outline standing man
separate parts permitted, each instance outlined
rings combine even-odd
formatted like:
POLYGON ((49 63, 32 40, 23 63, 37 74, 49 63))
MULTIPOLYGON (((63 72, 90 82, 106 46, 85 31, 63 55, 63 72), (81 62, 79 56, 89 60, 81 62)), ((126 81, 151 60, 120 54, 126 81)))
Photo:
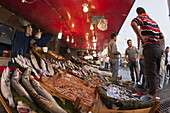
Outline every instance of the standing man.
POLYGON ((134 83, 135 83, 134 72, 135 69, 136 79, 136 83, 139 84, 141 83, 139 83, 139 79, 138 64, 138 60, 139 56, 138 51, 136 47, 132 46, 132 40, 128 39, 130 40, 127 41, 128 47, 125 52, 125 58, 128 63, 129 68, 130 70, 131 78, 133 82, 134 83))
POLYGON ((112 73, 112 78, 115 80, 117 80, 118 75, 118 71, 119 61, 118 62, 119 56, 118 55, 122 56, 120 55, 122 54, 118 51, 117 50, 117 44, 116 46, 117 37, 116 33, 112 33, 111 36, 111 40, 108 45, 108 53, 110 65, 110 70, 112 73))
POLYGON ((162 90, 163 88, 164 83, 165 79, 165 41, 163 37, 160 37, 160 44, 162 56, 160 66, 159 79, 159 83, 158 90, 162 90))
POLYGON ((158 80, 160 67, 161 55, 161 51, 160 44, 159 40, 160 36, 163 36, 156 22, 151 19, 146 13, 144 9, 142 7, 138 7, 136 11, 138 15, 138 16, 132 20, 131 25, 134 31, 137 35, 141 41, 142 41, 144 50, 143 49, 144 55, 144 60, 146 76, 147 84, 149 89, 148 94, 149 92, 149 95, 153 96, 153 100, 155 100, 156 96, 156 92, 158 85, 158 80), (138 26, 140 26, 140 31, 138 27, 138 26))

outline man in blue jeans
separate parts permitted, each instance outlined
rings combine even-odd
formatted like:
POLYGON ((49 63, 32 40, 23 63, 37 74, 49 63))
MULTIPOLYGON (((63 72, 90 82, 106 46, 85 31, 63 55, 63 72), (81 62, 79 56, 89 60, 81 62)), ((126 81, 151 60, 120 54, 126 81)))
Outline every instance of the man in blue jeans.
POLYGON ((140 84, 139 81, 139 77, 138 64, 138 60, 139 56, 138 51, 136 47, 132 46, 132 40, 128 39, 130 40, 127 41, 128 47, 125 52, 125 58, 128 63, 128 64, 130 71, 131 78, 133 82, 134 84, 135 82, 134 71, 135 69, 136 79, 136 83, 139 84, 140 84))

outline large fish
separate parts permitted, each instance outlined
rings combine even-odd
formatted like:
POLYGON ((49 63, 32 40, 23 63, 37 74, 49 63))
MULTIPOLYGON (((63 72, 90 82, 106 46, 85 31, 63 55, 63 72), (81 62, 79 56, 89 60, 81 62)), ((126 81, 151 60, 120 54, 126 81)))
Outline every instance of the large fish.
POLYGON ((11 79, 11 84, 13 88, 19 95, 19 96, 24 97, 25 97, 31 101, 32 101, 29 95, 26 91, 21 85, 19 82, 20 77, 19 76, 19 69, 14 69, 11 79))
POLYGON ((58 105, 55 100, 50 93, 41 86, 39 82, 32 78, 30 80, 33 87, 39 95, 43 96, 43 97, 57 105, 58 105))
POLYGON ((54 70, 50 62, 48 62, 47 65, 48 70, 51 75, 53 76, 54 74, 54 70))
POLYGON ((27 68, 24 72, 22 76, 22 83, 25 88, 28 92, 29 93, 33 93, 37 94, 37 93, 32 86, 30 82, 30 79, 29 79, 31 71, 29 71, 31 70, 27 68))
POLYGON ((8 67, 5 69, 4 70, 2 74, 1 81, 1 90, 2 94, 9 102, 9 106, 13 107, 14 109, 15 105, 14 100, 13 101, 13 96, 11 91, 10 82, 10 75, 11 73, 9 67, 8 67))
POLYGON ((32 53, 30 56, 31 57, 31 61, 33 65, 35 68, 36 69, 40 71, 41 71, 41 70, 35 57, 32 53))
POLYGON ((58 106, 55 104, 51 102, 45 98, 39 95, 34 93, 30 93, 32 98, 33 98, 34 101, 35 99, 35 104, 36 102, 38 106, 43 109, 47 112, 52 113, 68 113, 66 111, 59 106, 58 106))

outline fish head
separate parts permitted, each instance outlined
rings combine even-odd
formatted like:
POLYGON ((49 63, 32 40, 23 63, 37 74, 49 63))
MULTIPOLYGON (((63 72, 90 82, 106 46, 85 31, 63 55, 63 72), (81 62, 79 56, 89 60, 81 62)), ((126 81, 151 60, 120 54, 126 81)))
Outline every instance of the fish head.
POLYGON ((30 107, 22 101, 21 100, 17 102, 17 111, 20 113, 30 113, 31 111, 30 107))
POLYGON ((12 75, 12 79, 17 80, 19 79, 19 69, 17 68, 15 68, 12 75))
POLYGON ((31 73, 31 71, 28 67, 24 72, 25 73, 21 76, 25 77, 23 78, 29 80, 29 77, 31 73))
POLYGON ((9 88, 10 84, 10 75, 11 73, 9 67, 8 67, 5 69, 4 70, 2 74, 2 77, 5 82, 5 83, 9 88))

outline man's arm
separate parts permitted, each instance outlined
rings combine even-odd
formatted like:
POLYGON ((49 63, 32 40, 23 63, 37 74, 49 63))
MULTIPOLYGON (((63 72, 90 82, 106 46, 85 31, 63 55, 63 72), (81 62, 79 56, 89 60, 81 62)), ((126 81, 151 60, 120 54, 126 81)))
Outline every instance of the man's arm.
POLYGON ((129 62, 126 54, 125 53, 125 58, 127 62, 129 62))
POLYGON ((136 34, 139 38, 140 40, 141 38, 142 42, 144 42, 145 44, 145 42, 142 35, 141 34, 141 33, 138 27, 137 23, 132 21, 131 24, 131 26, 136 34))

